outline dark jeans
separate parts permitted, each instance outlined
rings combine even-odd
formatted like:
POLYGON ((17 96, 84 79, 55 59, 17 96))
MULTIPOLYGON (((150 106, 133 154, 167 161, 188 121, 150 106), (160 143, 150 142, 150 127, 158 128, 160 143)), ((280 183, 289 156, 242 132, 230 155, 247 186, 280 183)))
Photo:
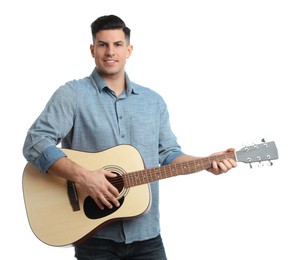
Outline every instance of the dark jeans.
POLYGON ((167 260, 162 240, 160 235, 155 238, 144 241, 140 241, 131 243, 132 244, 118 243, 111 240, 91 238, 84 243, 75 247, 75 257, 79 260, 167 260))

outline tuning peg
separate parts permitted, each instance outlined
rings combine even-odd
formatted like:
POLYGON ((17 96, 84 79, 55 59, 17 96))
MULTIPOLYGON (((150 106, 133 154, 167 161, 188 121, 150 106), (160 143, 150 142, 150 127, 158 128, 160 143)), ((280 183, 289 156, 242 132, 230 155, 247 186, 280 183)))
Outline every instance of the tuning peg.
POLYGON ((245 148, 249 145, 247 144, 249 143, 245 142, 243 144, 242 142, 242 147, 245 148))
POLYGON ((252 165, 250 161, 249 163, 250 169, 252 169, 252 165))
POLYGON ((258 166, 260 168, 264 166, 264 163, 261 161, 259 161, 258 166))
POLYGON ((270 160, 271 158, 271 156, 269 155, 267 155, 268 163, 267 162, 268 166, 272 166, 273 164, 274 163, 270 160))
POLYGON ((262 138, 261 140, 264 144, 266 142, 265 139, 266 138, 262 138))

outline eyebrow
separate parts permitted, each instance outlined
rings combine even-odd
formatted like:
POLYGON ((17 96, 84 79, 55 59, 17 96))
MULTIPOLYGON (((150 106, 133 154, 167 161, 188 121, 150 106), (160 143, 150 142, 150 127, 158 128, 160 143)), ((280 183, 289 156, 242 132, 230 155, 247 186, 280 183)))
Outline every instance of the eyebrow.
MULTIPOLYGON (((105 42, 101 40, 98 40, 96 43, 108 44, 108 42, 105 42)), ((113 43, 116 44, 120 43, 124 44, 125 43, 121 40, 117 41, 113 43)))

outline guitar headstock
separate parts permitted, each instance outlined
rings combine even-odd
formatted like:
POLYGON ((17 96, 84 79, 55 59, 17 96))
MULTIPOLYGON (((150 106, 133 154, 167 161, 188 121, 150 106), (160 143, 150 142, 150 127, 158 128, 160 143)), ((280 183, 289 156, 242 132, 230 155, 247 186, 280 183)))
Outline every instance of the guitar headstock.
POLYGON ((250 164, 256 162, 260 163, 264 161, 268 161, 272 166, 272 160, 278 159, 278 153, 276 145, 274 141, 269 141, 271 142, 265 142, 248 146, 247 146, 236 152, 237 161, 240 162, 248 163, 250 164))

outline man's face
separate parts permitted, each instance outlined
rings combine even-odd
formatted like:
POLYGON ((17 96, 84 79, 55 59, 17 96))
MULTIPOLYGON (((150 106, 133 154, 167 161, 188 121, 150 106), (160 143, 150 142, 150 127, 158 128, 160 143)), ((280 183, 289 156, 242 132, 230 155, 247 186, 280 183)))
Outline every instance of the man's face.
POLYGON ((99 73, 104 76, 116 76, 124 73, 125 63, 126 65, 126 59, 130 57, 132 50, 132 46, 128 44, 126 40, 125 35, 122 29, 114 29, 112 30, 102 30, 97 33, 95 37, 94 45, 90 46, 91 53, 95 60, 96 68, 99 73))

